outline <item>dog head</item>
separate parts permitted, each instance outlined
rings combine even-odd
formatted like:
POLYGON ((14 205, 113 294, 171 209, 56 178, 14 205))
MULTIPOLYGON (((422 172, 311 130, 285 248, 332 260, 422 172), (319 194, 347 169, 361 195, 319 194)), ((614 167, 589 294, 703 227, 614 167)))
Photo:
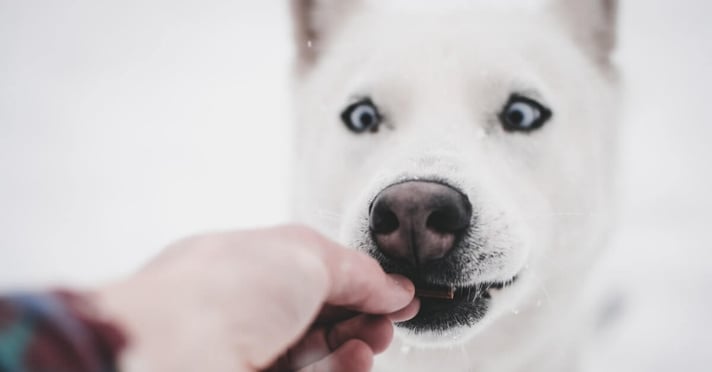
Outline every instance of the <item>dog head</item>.
POLYGON ((371 253, 387 271, 409 276, 420 288, 455 288, 455 300, 423 299, 419 316, 400 325, 416 341, 464 340, 491 324, 503 313, 533 300, 547 281, 577 281, 595 255, 605 225, 615 124, 615 72, 609 61, 614 38, 614 5, 612 0, 557 0, 544 4, 491 1, 458 1, 293 0, 298 50, 295 93, 296 128, 295 205, 297 216, 353 247, 371 253))

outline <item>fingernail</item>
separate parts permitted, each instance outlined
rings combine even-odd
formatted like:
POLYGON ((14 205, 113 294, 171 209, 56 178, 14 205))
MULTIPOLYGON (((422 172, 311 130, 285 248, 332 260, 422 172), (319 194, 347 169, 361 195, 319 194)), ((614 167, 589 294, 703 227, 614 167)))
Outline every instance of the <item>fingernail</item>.
POLYGON ((407 278, 401 275, 393 274, 388 274, 388 275, 394 284, 399 287, 405 290, 410 295, 414 296, 415 288, 413 283, 407 278))

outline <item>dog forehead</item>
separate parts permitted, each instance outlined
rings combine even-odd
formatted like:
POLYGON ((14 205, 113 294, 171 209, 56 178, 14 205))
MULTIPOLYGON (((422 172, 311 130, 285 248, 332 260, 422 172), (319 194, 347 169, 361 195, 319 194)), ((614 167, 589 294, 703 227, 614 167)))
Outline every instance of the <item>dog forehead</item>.
POLYGON ((526 66, 537 60, 552 58, 561 49, 557 42, 562 39, 556 28, 546 22, 540 13, 533 11, 516 11, 485 7, 484 8, 470 7, 460 12, 433 12, 409 8, 399 11, 374 6, 366 9, 354 17, 330 42, 326 47, 327 54, 339 60, 340 65, 353 67, 360 70, 368 69, 371 76, 381 73, 388 76, 405 76, 416 79, 431 77, 443 80, 448 74, 460 78, 467 75, 510 74, 514 71, 526 71, 526 66), (345 59, 351 63, 342 63, 345 59))
POLYGON ((541 27, 539 19, 529 12, 492 11, 493 17, 475 10, 467 13, 433 14, 417 10, 394 13, 388 10, 374 9, 358 16, 333 38, 325 50, 321 73, 315 78, 321 88, 328 85, 337 106, 352 97, 371 96, 379 101, 384 98, 390 108, 402 108, 406 105, 427 102, 427 109, 434 112, 450 112, 466 115, 462 110, 444 110, 440 105, 478 110, 471 103, 476 102, 489 110, 501 104, 511 91, 529 92, 543 85, 539 66, 550 65, 549 61, 556 57, 542 50, 557 37, 547 37, 548 27, 541 27))
POLYGON ((440 0, 436 1, 428 0, 365 0, 371 5, 376 5, 381 7, 399 10, 408 9, 423 9, 427 10, 438 9, 442 9, 459 10, 468 8, 473 6, 484 6, 497 8, 518 9, 533 9, 540 8, 550 3, 550 0, 440 0))

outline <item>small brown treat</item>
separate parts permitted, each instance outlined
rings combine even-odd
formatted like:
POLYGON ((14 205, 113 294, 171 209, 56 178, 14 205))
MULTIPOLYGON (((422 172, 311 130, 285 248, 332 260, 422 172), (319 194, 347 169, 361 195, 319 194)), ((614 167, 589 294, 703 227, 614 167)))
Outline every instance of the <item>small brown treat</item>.
POLYGON ((453 300, 455 296, 455 292, 454 288, 430 289, 420 288, 416 288, 415 293, 417 297, 433 299, 448 300, 453 300))

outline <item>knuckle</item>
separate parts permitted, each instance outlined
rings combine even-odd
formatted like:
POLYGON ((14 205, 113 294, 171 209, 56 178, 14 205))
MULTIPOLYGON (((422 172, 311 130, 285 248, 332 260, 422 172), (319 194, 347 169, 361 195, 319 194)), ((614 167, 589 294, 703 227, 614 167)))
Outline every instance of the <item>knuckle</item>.
POLYGON ((323 259, 312 251, 306 250, 296 250, 291 252, 290 265, 298 271, 301 277, 300 280, 304 280, 306 284, 311 286, 324 284, 328 282, 329 278, 329 271, 323 259))
POLYGON ((291 224, 293 225, 288 225, 281 228, 283 235, 288 237, 297 239, 311 243, 317 243, 321 244, 326 240, 323 236, 315 230, 311 228, 304 225, 298 224, 291 224))

